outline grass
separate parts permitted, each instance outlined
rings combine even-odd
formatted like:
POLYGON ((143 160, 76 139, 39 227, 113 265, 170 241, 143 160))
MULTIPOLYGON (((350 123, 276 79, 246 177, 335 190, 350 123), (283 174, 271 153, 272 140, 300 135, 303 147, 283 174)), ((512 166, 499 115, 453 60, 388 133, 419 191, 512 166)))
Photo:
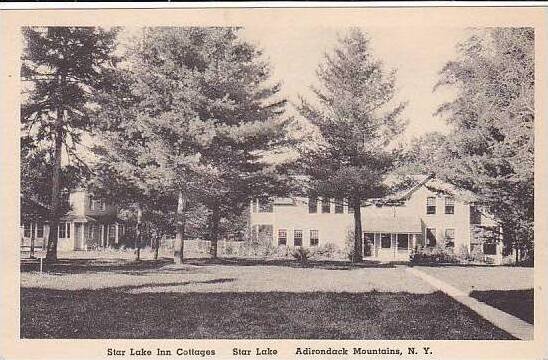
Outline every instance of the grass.
POLYGON ((510 335, 496 328, 466 308, 439 292, 428 294, 390 293, 289 293, 283 292, 261 293, 161 293, 131 294, 110 290, 95 290, 66 291, 39 289, 21 289, 21 338, 246 338, 250 339, 281 338, 324 339, 512 339, 510 335))
POLYGON ((499 309, 515 316, 531 324, 534 324, 534 293, 533 289, 529 289, 525 290, 511 290, 471 291, 470 296, 499 309))
POLYGON ((166 260, 134 262, 127 258, 101 258, 88 256, 82 259, 65 259, 42 275, 36 272, 33 264, 23 265, 21 276, 21 337, 26 338, 292 338, 319 339, 512 339, 510 335, 492 325, 467 308, 429 286, 400 267, 369 263, 355 267, 343 262, 312 262, 306 267, 295 266, 296 262, 225 259, 221 260, 193 259, 182 265, 175 265, 166 260))

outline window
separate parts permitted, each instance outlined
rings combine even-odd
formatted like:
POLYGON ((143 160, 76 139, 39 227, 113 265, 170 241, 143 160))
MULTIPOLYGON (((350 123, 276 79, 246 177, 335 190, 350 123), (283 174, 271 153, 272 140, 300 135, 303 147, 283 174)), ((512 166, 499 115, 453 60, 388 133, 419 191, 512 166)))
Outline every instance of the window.
POLYGON ((374 242, 374 234, 372 233, 364 233, 363 236, 364 244, 373 244, 374 242))
POLYGON ((431 247, 435 246, 436 244, 436 229, 434 228, 427 228, 426 231, 426 246, 431 247))
POLYGON ((310 230, 310 246, 318 246, 319 242, 319 231, 317 230, 310 230))
POLYGON ((287 243, 287 230, 285 229, 279 229, 278 232, 278 245, 286 245, 287 243))
POLYGON ((445 214, 454 214, 454 205, 455 203, 454 198, 450 197, 446 197, 445 200, 445 214))
POLYGON ((381 234, 381 248, 390 248, 391 246, 391 234, 381 234))
POLYGON ((30 223, 24 223, 24 237, 28 238, 31 237, 31 227, 30 223))
POLYGON ((98 210, 105 211, 106 207, 106 203, 102 200, 96 200, 91 197, 90 198, 90 210, 98 210))
POLYGON ((481 213, 477 206, 470 206, 470 224, 481 224, 481 213))
POLYGON ((409 235, 407 234, 398 234, 397 237, 398 245, 398 249, 401 250, 408 250, 409 246, 409 235))
POLYGON ((261 213, 272 213, 273 211, 273 202, 271 199, 265 198, 261 198, 263 199, 259 199, 258 210, 261 213))
POLYGON ((44 236, 44 224, 42 223, 38 223, 37 226, 37 238, 43 238, 44 236))
POLYGON ((372 251, 374 247, 374 234, 372 233, 364 233, 363 236, 363 250, 364 256, 370 256, 372 255, 372 251))
POLYGON ((330 213, 330 199, 328 198, 323 198, 321 207, 322 209, 322 213, 330 213))
POLYGON ((294 230, 294 234, 293 238, 294 246, 302 246, 303 233, 302 230, 294 230))
POLYGON ((483 243, 483 253, 486 255, 495 255, 497 254, 496 243, 483 243))
POLYGON ((348 212, 349 214, 354 213, 354 209, 351 203, 350 202, 349 200, 348 202, 348 212))
POLYGON ((427 198, 427 202, 426 213, 429 214, 436 214, 436 198, 434 197, 429 197, 427 198))
POLYGON ((445 230, 445 246, 448 247, 454 247, 455 237, 455 229, 451 228, 449 228, 445 230))
POLYGON ((310 213, 317 213, 318 209, 317 198, 315 197, 310 197, 308 202, 309 212, 310 213))
POLYGON ((60 222, 58 228, 58 238, 67 238, 71 236, 67 236, 67 224, 63 222, 60 222))
POLYGON ((340 214, 344 213, 343 200, 344 199, 335 199, 335 209, 334 209, 336 214, 340 214))

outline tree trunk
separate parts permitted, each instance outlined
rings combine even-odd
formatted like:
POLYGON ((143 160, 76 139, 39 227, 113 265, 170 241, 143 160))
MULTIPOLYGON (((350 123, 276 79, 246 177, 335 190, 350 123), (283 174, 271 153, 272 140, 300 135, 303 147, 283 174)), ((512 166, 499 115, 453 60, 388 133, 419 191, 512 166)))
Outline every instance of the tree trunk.
POLYGON ((361 211, 361 198, 357 197, 353 199, 353 204, 352 204, 354 211, 354 247, 352 259, 352 262, 355 263, 361 262, 363 259, 362 234, 361 211))
POLYGON ((220 211, 218 202, 213 206, 212 210, 211 227, 211 244, 210 253, 213 258, 217 258, 218 254, 217 255, 218 249, 218 243, 220 215, 220 211))
POLYGON ((138 205, 137 210, 137 216, 136 237, 135 241, 136 253, 136 261, 140 261, 140 246, 142 235, 142 209, 140 205, 138 205))
POLYGON ((184 258, 184 248, 185 226, 186 217, 185 219, 186 204, 186 199, 183 195, 183 191, 179 191, 178 196, 177 210, 176 215, 177 219, 176 232, 176 239, 174 249, 174 262, 178 264, 182 263, 184 258))
POLYGON ((55 133, 54 160, 52 178, 51 206, 50 211, 50 228, 47 247, 46 258, 46 262, 57 262, 57 255, 58 231, 60 212, 60 200, 59 196, 60 190, 61 156, 63 141, 63 133, 64 111, 62 108, 58 108, 57 111, 55 125, 55 133))
POLYGON ((159 249, 161 244, 161 240, 163 237, 163 236, 161 237, 156 237, 154 245, 154 260, 158 260, 159 256, 159 249))

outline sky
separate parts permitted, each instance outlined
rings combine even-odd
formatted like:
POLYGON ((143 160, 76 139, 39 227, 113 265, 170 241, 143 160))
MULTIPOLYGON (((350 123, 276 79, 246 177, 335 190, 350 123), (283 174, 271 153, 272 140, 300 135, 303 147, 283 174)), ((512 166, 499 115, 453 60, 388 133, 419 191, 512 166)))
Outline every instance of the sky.
MULTIPOLYGON (((404 137, 408 140, 429 131, 447 131, 447 125, 443 119, 433 114, 439 105, 453 96, 452 89, 440 89, 433 93, 433 88, 439 78, 439 72, 446 62, 456 57, 456 44, 467 37, 467 32, 464 28, 446 27, 408 27, 361 28, 370 35, 372 49, 377 58, 383 61, 387 69, 396 68, 398 73, 397 78, 398 93, 395 100, 408 101, 408 107, 403 115, 409 122, 404 137)), ((296 101, 298 95, 311 96, 309 85, 317 83, 315 71, 325 52, 330 52, 336 44, 338 35, 345 33, 345 28, 321 27, 296 27, 286 28, 260 28, 246 27, 241 34, 245 39, 255 44, 262 49, 272 65, 274 78, 282 81, 282 93, 291 101, 296 101)))

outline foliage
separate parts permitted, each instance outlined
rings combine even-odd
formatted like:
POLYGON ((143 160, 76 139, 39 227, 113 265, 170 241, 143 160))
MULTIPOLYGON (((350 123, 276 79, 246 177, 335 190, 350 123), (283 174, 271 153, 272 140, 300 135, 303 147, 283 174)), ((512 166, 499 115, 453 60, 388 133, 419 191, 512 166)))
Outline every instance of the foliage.
POLYGON ((426 247, 417 249, 412 251, 411 256, 411 263, 416 264, 433 264, 460 263, 458 258, 453 251, 454 250, 439 246, 434 246, 436 247, 430 248, 426 247))
POLYGON ((296 247, 291 250, 291 253, 292 257, 299 261, 301 264, 305 265, 308 261, 310 258, 314 256, 314 252, 309 248, 301 247, 296 247))
POLYGON ((317 74, 322 88, 313 88, 317 103, 312 103, 302 99, 299 109, 300 113, 316 127, 321 137, 321 142, 318 146, 301 149, 301 158, 304 173, 310 177, 312 192, 341 199, 349 199, 350 204, 355 210, 355 249, 353 261, 361 261, 361 229, 360 208, 364 200, 380 197, 388 190, 383 182, 387 173, 391 171, 399 153, 395 140, 404 129, 406 123, 400 119, 406 104, 392 104, 396 91, 396 74, 394 70, 386 72, 381 61, 375 59, 372 53, 368 36, 358 29, 353 28, 339 40, 338 44, 331 54, 327 54, 317 70, 317 74))
POLYGON ((478 31, 459 46, 459 57, 447 63, 441 72, 438 86, 447 86, 457 90, 456 97, 439 108, 438 113, 446 118, 452 126, 452 130, 436 151, 429 149, 423 153, 427 158, 423 165, 438 176, 462 189, 471 191, 477 196, 477 204, 484 207, 499 221, 503 231, 503 241, 507 246, 516 248, 532 257, 533 250, 534 192, 534 30, 530 28, 495 28, 478 31))
POLYGON ((329 242, 328 243, 322 244, 318 247, 315 249, 314 253, 315 257, 322 258, 330 259, 338 257, 340 250, 336 244, 329 242))
MULTIPOLYGON (((209 237, 215 245, 221 231, 222 219, 230 219, 240 214, 249 202, 250 197, 257 193, 269 193, 283 184, 278 175, 276 168, 261 161, 263 153, 286 142, 285 128, 289 120, 282 118, 285 102, 278 97, 279 84, 271 84, 269 66, 261 57, 261 52, 238 37, 236 28, 204 27, 164 28, 143 28, 142 36, 136 38, 128 50, 128 68, 122 75, 130 85, 124 87, 108 111, 111 119, 107 125, 121 140, 115 144, 118 153, 125 153, 132 161, 127 177, 131 181, 133 176, 147 185, 146 193, 152 188, 164 193, 181 191, 189 202, 200 201, 209 208, 209 237), (126 138, 130 140, 127 144, 122 142, 126 138), (118 136, 120 129, 124 135, 118 136)), ((108 103, 113 96, 105 94, 105 99, 108 103)), ((112 143, 108 137, 106 143, 112 143)))
POLYGON ((345 246, 343 251, 346 258, 347 257, 351 262, 354 258, 354 248, 355 240, 354 229, 352 228, 347 228, 347 233, 345 237, 345 246))
MULTIPOLYGON (((86 165, 77 154, 76 147, 82 140, 83 134, 95 125, 90 120, 90 115, 95 109, 95 94, 112 86, 110 74, 116 60, 113 54, 117 29, 106 30, 94 27, 24 27, 22 31, 24 39, 21 73, 21 78, 24 84, 22 97, 21 112, 22 132, 31 142, 51 149, 52 166, 51 177, 50 217, 49 221, 51 228, 57 228, 60 217, 65 209, 61 205, 61 185, 60 181, 63 149, 67 154, 69 159, 76 160, 77 164, 86 169, 86 165)), ((57 260, 57 231, 49 231, 46 259, 51 262, 57 260)))
MULTIPOLYGON (((51 203, 51 196, 53 164, 52 163, 51 149, 38 147, 28 136, 21 139, 20 186, 20 193, 25 198, 43 205, 47 208, 51 203)), ((79 166, 68 165, 61 168, 59 179, 60 187, 59 193, 62 200, 60 205, 59 212, 63 217, 70 209, 68 201, 70 192, 79 186, 82 180, 86 175, 79 166)), ((28 218, 32 221, 32 214, 24 214, 26 209, 22 206, 21 211, 22 218, 28 218)))

